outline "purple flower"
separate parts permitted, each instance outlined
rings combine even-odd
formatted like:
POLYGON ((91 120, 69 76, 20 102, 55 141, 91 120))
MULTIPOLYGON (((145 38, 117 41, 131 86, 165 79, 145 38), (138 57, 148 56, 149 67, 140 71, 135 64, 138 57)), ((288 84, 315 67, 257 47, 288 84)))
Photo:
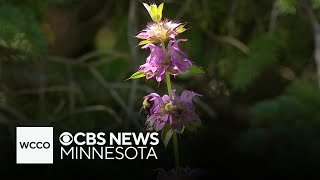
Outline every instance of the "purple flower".
POLYGON ((161 46, 157 46, 153 44, 148 44, 142 47, 142 49, 144 49, 149 48, 151 52, 149 56, 148 57, 147 56, 146 63, 140 66, 139 70, 140 72, 144 72, 146 74, 146 78, 149 79, 155 76, 157 81, 160 83, 169 65, 165 60, 166 53, 162 48, 161 46))
POLYGON ((136 37, 140 39, 146 40, 150 40, 153 42, 159 42, 164 41, 168 39, 175 39, 176 36, 186 30, 183 23, 166 20, 162 21, 161 21, 158 23, 153 22, 148 24, 146 28, 139 33, 136 37))
POLYGON ((170 74, 175 76, 176 75, 180 72, 186 72, 188 67, 192 66, 192 62, 188 59, 187 58, 187 54, 179 49, 178 45, 182 40, 183 42, 188 41, 185 39, 181 39, 174 41, 175 40, 170 40, 168 44, 168 52, 167 52, 170 57, 171 58, 166 58, 166 52, 163 50, 162 45, 157 46, 153 44, 148 44, 142 47, 142 49, 144 49, 149 48, 151 52, 149 56, 147 57, 146 62, 146 63, 140 66, 139 70, 140 72, 144 72, 146 74, 146 78, 149 79, 155 76, 157 81, 161 82, 164 77, 165 73, 167 69, 170 74))
POLYGON ((171 69, 172 68, 171 74, 174 75, 176 75, 180 72, 178 71, 185 72, 186 72, 188 67, 191 66, 192 66, 192 62, 187 58, 187 54, 179 49, 178 45, 180 41, 185 42, 188 40, 186 39, 178 39, 180 40, 175 40, 177 41, 170 40, 168 45, 168 49, 172 63, 171 69))
POLYGON ((200 121, 200 118, 196 114, 193 109, 193 105, 192 101, 193 97, 202 95, 193 92, 185 90, 180 96, 175 95, 175 90, 172 90, 172 99, 167 95, 161 96, 156 93, 152 93, 144 97, 150 102, 151 107, 148 113, 149 113, 146 123, 147 126, 152 127, 155 131, 159 131, 166 125, 170 125, 176 132, 181 132, 182 128, 187 125, 193 121, 200 121))

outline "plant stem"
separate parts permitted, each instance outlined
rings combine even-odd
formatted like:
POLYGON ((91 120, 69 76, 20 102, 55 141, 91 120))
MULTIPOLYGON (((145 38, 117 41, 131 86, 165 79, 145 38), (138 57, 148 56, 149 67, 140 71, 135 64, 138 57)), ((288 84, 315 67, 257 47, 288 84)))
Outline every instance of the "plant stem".
POLYGON ((170 77, 170 73, 168 72, 166 72, 166 81, 168 93, 169 97, 172 98, 172 90, 170 77))
MULTIPOLYGON (((179 152, 178 145, 177 132, 174 131, 173 134, 173 144, 174 152, 175 164, 177 176, 179 176, 179 152)), ((166 77, 166 81, 168 93, 169 97, 172 98, 172 89, 171 84, 170 73, 168 72, 165 73, 166 77)), ((161 42, 163 50, 166 52, 165 44, 163 41, 161 42)), ((166 57, 167 58, 168 58, 167 54, 166 57)))
MULTIPOLYGON (((177 132, 174 131, 173 134, 173 144, 174 152, 175 164, 177 176, 179 176, 179 151, 178 147, 177 132)), ((170 73, 168 72, 166 72, 166 80, 168 92, 170 98, 172 98, 172 90, 171 86, 170 73)))
POLYGON ((179 152, 178 145, 177 132, 174 132, 173 135, 173 145, 174 151, 175 163, 177 176, 179 176, 179 152))

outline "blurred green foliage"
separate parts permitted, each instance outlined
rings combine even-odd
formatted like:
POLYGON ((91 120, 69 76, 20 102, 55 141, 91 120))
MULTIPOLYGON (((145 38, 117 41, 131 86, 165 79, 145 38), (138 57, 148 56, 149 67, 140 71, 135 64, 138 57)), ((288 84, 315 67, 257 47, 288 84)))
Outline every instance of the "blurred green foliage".
POLYGON ((277 3, 277 8, 279 8, 279 11, 284 14, 295 14, 296 12, 296 0, 278 0, 277 3))
POLYGON ((28 4, 24 4, 16 6, 9 4, 5 4, 0 6, 0 25, 1 23, 0 33, 1 45, 11 47, 32 51, 33 50, 38 51, 44 48, 45 42, 40 26, 36 18, 36 13, 32 10, 35 6, 28 4))
POLYGON ((274 68, 279 62, 279 51, 284 45, 285 39, 280 35, 275 33, 273 34, 263 34, 255 38, 250 42, 248 46, 251 52, 247 55, 243 55, 238 58, 238 63, 236 66, 236 70, 233 75, 232 82, 235 89, 244 89, 258 77, 265 70, 269 68, 274 68))
POLYGON ((247 155, 251 156, 262 157, 266 155, 272 155, 269 161, 273 163, 274 168, 286 167, 288 169, 303 165, 308 166, 318 164, 320 157, 318 152, 320 151, 319 135, 320 123, 320 96, 319 89, 311 83, 304 79, 300 79, 288 87, 286 91, 282 96, 269 100, 257 103, 252 109, 252 128, 248 129, 248 131, 241 136, 239 143, 240 150, 247 155))
POLYGON ((39 1, 27 0, 23 1, 13 0, 1 0, 0 3, 0 45, 11 48, 16 48, 27 52, 38 53, 43 53, 47 47, 47 43, 45 35, 42 28, 43 14, 47 7, 51 4, 61 4, 70 3, 70 0, 45 0, 39 1))

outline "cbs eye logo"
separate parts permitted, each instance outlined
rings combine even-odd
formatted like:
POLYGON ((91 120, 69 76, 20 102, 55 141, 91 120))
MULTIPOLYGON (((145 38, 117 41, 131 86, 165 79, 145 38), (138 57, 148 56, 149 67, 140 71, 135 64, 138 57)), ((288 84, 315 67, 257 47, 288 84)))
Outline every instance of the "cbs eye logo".
POLYGON ((66 146, 70 145, 73 141, 73 137, 71 133, 67 132, 63 132, 60 136, 59 139, 61 144, 65 146, 66 146))

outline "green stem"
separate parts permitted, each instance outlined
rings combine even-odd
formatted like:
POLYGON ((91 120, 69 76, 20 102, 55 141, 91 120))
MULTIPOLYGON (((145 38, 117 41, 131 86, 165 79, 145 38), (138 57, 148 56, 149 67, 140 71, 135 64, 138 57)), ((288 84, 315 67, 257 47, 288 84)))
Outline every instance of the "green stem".
MULTIPOLYGON (((179 151, 178 147, 177 132, 174 132, 173 135, 173 144, 174 152, 175 164, 177 176, 179 176, 179 151)), ((172 98, 172 90, 171 86, 170 73, 168 72, 166 72, 166 80, 168 92, 170 98, 172 98)))
POLYGON ((174 132, 173 135, 173 142, 174 154, 175 160, 176 172, 179 177, 179 152, 178 145, 177 132, 174 132))
POLYGON ((172 98, 172 90, 170 77, 170 73, 168 72, 166 72, 166 81, 168 93, 169 97, 172 98))
MULTIPOLYGON (((174 152, 175 164, 177 176, 179 176, 179 152, 178 145, 177 132, 174 132, 173 135, 173 144, 174 152)), ((166 77, 166 81, 168 93, 169 97, 172 98, 172 89, 171 84, 170 73, 168 72, 165 73, 166 77)), ((166 49, 165 44, 163 41, 161 42, 163 50, 166 52, 166 49)), ((168 58, 168 56, 165 57, 168 58)))

